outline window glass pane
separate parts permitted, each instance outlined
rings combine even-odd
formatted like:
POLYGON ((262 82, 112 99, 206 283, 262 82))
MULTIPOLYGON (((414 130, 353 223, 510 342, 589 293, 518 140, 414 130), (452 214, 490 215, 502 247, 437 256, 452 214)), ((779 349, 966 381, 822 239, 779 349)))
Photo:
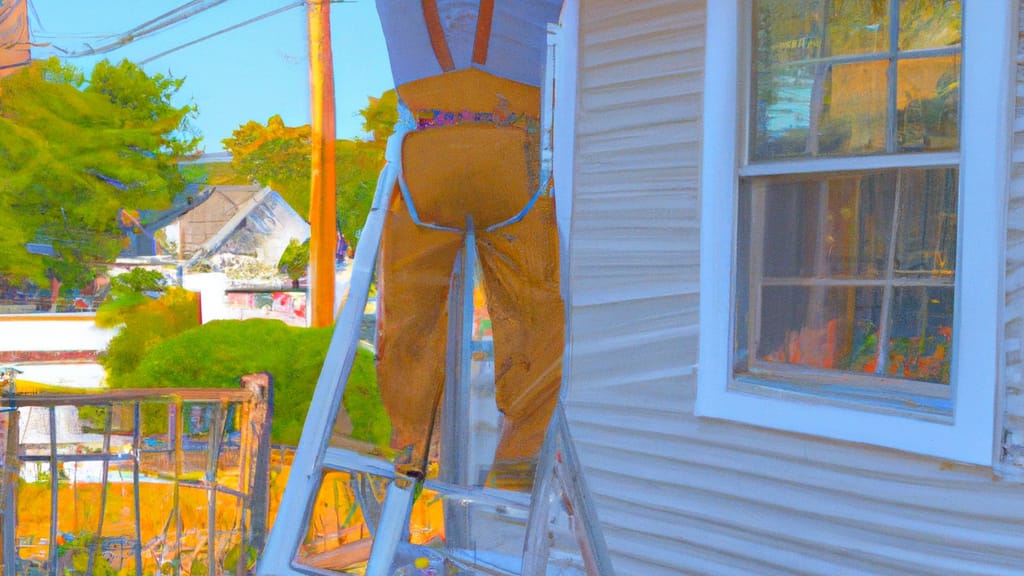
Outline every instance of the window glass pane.
POLYGON ((751 153, 755 159, 762 159, 801 156, 806 152, 811 113, 811 101, 815 83, 815 66, 780 66, 774 69, 764 69, 756 77, 756 94, 753 115, 753 140, 751 153))
POLYGON ((773 63, 786 63, 826 57, 889 52, 888 2, 884 0, 875 0, 868 2, 853 2, 846 0, 758 0, 756 12, 758 27, 758 51, 773 63))
POLYGON ((884 276, 890 243, 895 195, 895 172, 835 176, 828 179, 778 180, 765 186, 763 241, 759 249, 763 259, 763 273, 766 278, 879 278, 884 276))
POLYGON ((957 149, 959 141, 959 97, 960 55, 942 57, 899 60, 897 67, 897 142, 901 151, 932 151, 957 149))
POLYGON ((910 50, 958 45, 961 41, 961 2, 957 0, 900 0, 900 23, 899 50, 910 50))
MULTIPOLYGON (((773 364, 784 364, 948 384, 956 259, 958 171, 955 167, 752 178, 744 181, 739 206, 740 227, 736 318, 735 371, 742 373, 754 368, 762 375, 771 373, 773 364)), ((789 371, 778 378, 793 378, 789 371)))
POLYGON ((818 6, 820 0, 757 0, 755 14, 757 27, 756 36, 756 51, 759 63, 771 66, 782 63, 802 61, 822 56, 822 22, 818 6))
POLYGON ((894 291, 888 346, 886 373, 893 376, 944 384, 948 384, 951 360, 954 291, 952 287, 896 287, 894 291))
POLYGON ((900 177, 900 201, 895 264, 895 272, 898 277, 934 277, 945 278, 952 282, 956 261, 957 200, 958 170, 942 168, 925 170, 904 170, 900 177))
POLYGON ((834 0, 818 10, 829 10, 828 43, 830 56, 885 52, 889 51, 889 19, 888 4, 887 0, 855 1, 834 0))
POLYGON ((881 315, 883 289, 874 287, 766 286, 762 293, 758 360, 831 369, 874 372, 877 355, 877 330, 881 315))
POLYGON ((885 152, 887 124, 888 64, 884 60, 849 64, 821 64, 800 66, 780 66, 757 76, 754 128, 753 156, 757 159, 779 158, 810 155, 842 155, 880 153, 885 152))
POLYGON ((959 144, 959 100, 961 3, 948 0, 905 0, 899 3, 900 19, 899 49, 892 45, 889 31, 890 1, 882 0, 855 2, 836 0, 758 0, 755 8, 749 148, 752 161, 795 157, 844 156, 905 152, 955 150, 959 144), (931 52, 906 52, 927 49, 931 52))
POLYGON ((833 66, 824 86, 824 100, 821 106, 822 118, 817 134, 819 140, 817 150, 810 146, 807 151, 812 154, 831 155, 844 155, 878 153, 884 152, 886 147, 887 106, 888 82, 887 76, 888 62, 883 61, 868 62, 833 66))

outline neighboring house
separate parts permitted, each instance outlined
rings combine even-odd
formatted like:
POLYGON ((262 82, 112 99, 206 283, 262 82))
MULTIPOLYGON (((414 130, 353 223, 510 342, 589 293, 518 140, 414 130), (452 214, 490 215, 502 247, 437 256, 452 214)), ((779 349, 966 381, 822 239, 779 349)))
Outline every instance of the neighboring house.
POLYGON ((181 255, 192 263, 220 254, 226 254, 255 257, 261 262, 275 267, 291 239, 303 241, 309 237, 310 231, 309 224, 276 192, 270 189, 245 186, 217 186, 201 205, 176 220, 181 255))
POLYGON ((174 202, 171 208, 163 212, 143 214, 140 218, 142 226, 129 227, 130 248, 123 253, 123 257, 155 256, 160 252, 155 240, 158 232, 162 230, 169 244, 176 247, 176 259, 194 263, 218 254, 229 254, 255 257, 265 264, 276 266, 278 260, 291 239, 304 240, 309 237, 309 225, 272 189, 255 186, 223 185, 200 187, 191 184, 174 202))
MULTIPOLYGON (((123 209, 121 215, 121 225, 128 239, 128 244, 119 256, 123 258, 132 258, 154 256, 166 254, 168 246, 158 246, 157 233, 174 224, 186 214, 204 203, 214 193, 215 187, 204 187, 197 184, 188 184, 183 191, 176 196, 168 209, 160 211, 144 211, 137 214, 123 209)), ((169 256, 180 257, 180 251, 169 256)), ((172 227, 172 232, 177 235, 177 227, 172 227)))
POLYGON ((929 19, 893 24, 907 6, 923 7, 960 30, 959 2, 899 2, 868 26, 836 7, 827 42, 813 27, 818 9, 834 3, 673 0, 570 0, 558 45, 561 64, 556 129, 573 128, 558 149, 562 209, 572 204, 564 279, 568 311, 566 410, 616 572, 620 575, 691 574, 1020 574, 1024 567, 1024 263, 1024 118, 1020 2, 963 2, 963 45, 927 28, 929 19), (752 4, 777 8, 755 15, 752 4))

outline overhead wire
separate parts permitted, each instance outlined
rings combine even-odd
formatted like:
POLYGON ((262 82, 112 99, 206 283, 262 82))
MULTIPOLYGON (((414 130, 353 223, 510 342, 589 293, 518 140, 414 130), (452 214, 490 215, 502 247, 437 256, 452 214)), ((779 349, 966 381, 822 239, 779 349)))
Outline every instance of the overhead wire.
POLYGON ((137 63, 141 65, 207 40, 217 36, 262 20, 305 4, 305 0, 298 0, 294 2, 236 24, 219 30, 196 39, 176 46, 152 56, 138 61, 137 63))
POLYGON ((42 24, 42 22, 35 7, 34 0, 27 0, 27 5, 31 13, 35 20, 37 25, 40 29, 45 31, 45 28, 42 24))
POLYGON ((139 25, 123 33, 122 35, 126 36, 138 33, 143 30, 149 25, 158 23, 163 19, 194 6, 202 4, 203 0, 190 0, 190 1, 154 18, 139 25))
MULTIPOLYGON (((254 23, 302 5, 309 4, 311 0, 298 0, 290 4, 286 5, 276 9, 222 29, 188 42, 176 46, 150 57, 138 61, 139 65, 144 64, 180 50, 202 42, 225 33, 254 23)), ((328 0, 330 4, 353 3, 353 0, 328 0)))
MULTIPOLYGON (((63 58, 72 58, 102 54, 116 50, 129 44, 219 5, 228 0, 190 0, 190 1, 119 34, 60 34, 46 31, 33 5, 29 4, 35 16, 36 22, 40 30, 33 34, 53 39, 62 38, 86 38, 103 39, 116 38, 116 40, 94 48, 86 42, 87 49, 78 51, 68 50, 55 45, 51 41, 41 45, 49 46, 61 53, 63 58)), ((142 60, 138 64, 144 64, 185 48, 189 47, 233 30, 243 27, 311 2, 313 0, 296 0, 295 2, 174 47, 142 60)), ((354 0, 325 0, 332 4, 351 3, 354 0)))
POLYGON ((117 35, 115 40, 97 47, 87 46, 87 50, 71 51, 54 46, 65 58, 71 58, 103 54, 120 48, 130 43, 150 35, 158 31, 178 23, 221 4, 228 0, 192 0, 157 17, 138 25, 127 31, 117 35))

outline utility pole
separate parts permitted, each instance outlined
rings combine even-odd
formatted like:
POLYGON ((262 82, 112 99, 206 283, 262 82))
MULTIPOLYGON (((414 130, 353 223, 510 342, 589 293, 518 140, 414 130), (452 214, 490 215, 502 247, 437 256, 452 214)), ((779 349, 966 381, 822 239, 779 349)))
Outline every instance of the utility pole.
POLYGON ((310 222, 311 230, 309 267, 310 315, 312 327, 325 327, 334 324, 335 276, 335 256, 337 239, 336 218, 335 158, 335 113, 333 67, 330 22, 330 0, 309 0, 307 10, 309 34, 312 158, 310 222))

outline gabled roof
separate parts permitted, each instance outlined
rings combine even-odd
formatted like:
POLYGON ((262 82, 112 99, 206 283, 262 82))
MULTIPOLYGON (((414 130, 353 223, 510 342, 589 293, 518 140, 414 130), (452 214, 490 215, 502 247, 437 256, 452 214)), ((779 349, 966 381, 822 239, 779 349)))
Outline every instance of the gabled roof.
POLYGON ((182 192, 178 194, 172 202, 172 206, 164 211, 146 211, 141 214, 146 232, 151 235, 160 229, 170 224, 183 215, 205 202, 217 188, 216 186, 209 186, 201 188, 199 184, 188 184, 182 192))
MULTIPOLYGON (((211 254, 216 253, 231 237, 241 224, 252 216, 260 207, 272 202, 285 209, 299 220, 304 220, 277 192, 265 186, 242 204, 228 221, 222 226, 218 232, 200 247, 188 262, 189 267, 211 254)), ((258 231, 265 234, 272 231, 267 229, 258 231)), ((260 222, 261 218, 253 218, 253 222, 260 222)))

